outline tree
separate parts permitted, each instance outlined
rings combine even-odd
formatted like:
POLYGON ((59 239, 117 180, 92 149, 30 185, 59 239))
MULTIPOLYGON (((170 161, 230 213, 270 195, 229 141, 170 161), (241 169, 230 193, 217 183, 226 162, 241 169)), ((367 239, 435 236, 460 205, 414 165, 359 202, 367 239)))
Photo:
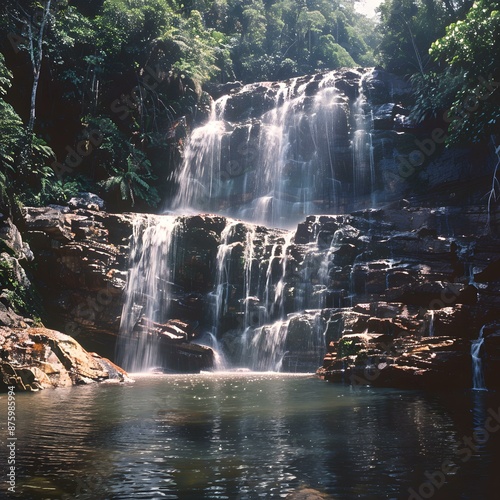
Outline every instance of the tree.
POLYGON ((355 62, 349 54, 343 47, 336 43, 332 35, 330 34, 321 36, 315 50, 315 54, 317 59, 323 68, 329 68, 333 69, 341 67, 355 67, 355 62))
POLYGON ((1 135, 0 148, 0 164, 3 175, 3 183, 6 184, 7 180, 6 175, 8 171, 13 172, 15 164, 15 158, 19 143, 24 134, 22 120, 11 105, 4 100, 11 85, 12 74, 5 65, 4 55, 0 53, 0 131, 1 135))
POLYGON ((11 32, 10 41, 16 44, 16 50, 22 49, 26 49, 29 55, 33 77, 31 89, 29 118, 26 127, 27 137, 30 137, 34 130, 36 115, 36 101, 44 54, 44 40, 49 22, 52 15, 51 8, 52 0, 45 0, 43 3, 33 2, 10 1, 8 6, 10 15, 12 19, 20 28, 20 33, 16 34, 11 32))
POLYGON ((433 68, 428 52, 433 41, 444 35, 446 26, 464 17, 472 5, 473 0, 386 0, 379 6, 380 20, 378 29, 382 39, 377 49, 378 60, 390 71, 402 74, 422 73, 433 68))
POLYGON ((445 68, 439 78, 448 79, 458 75, 461 77, 451 97, 452 102, 449 115, 450 125, 449 142, 473 141, 478 142, 487 139, 490 135, 499 133, 500 107, 500 66, 500 1, 477 0, 467 14, 466 18, 451 24, 446 28, 446 35, 432 43, 430 55, 445 68))

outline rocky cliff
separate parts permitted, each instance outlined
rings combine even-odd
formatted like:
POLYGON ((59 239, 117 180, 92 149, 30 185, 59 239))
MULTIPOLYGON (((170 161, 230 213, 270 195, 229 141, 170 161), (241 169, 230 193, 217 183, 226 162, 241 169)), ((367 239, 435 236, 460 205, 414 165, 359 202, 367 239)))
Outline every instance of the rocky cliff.
MULTIPOLYGON (((310 216, 293 231, 272 229, 214 215, 176 216, 177 233, 171 292, 163 299, 169 301, 169 321, 153 324, 145 313, 143 297, 134 296, 134 305, 144 312, 134 315, 134 332, 159 335, 168 354, 167 368, 178 370, 208 369, 213 365, 212 350, 195 345, 206 332, 211 332, 232 365, 306 372, 319 367, 318 373, 327 380, 404 387, 471 387, 471 345, 483 328, 484 342, 481 353, 487 387, 497 387, 500 367, 500 259, 497 220, 482 207, 432 209, 389 207, 338 216, 310 216)), ((134 230, 156 224, 163 217, 132 214, 115 215, 99 211, 50 207, 25 210, 25 235, 34 257, 32 275, 43 303, 45 324, 71 335, 87 349, 113 358, 129 268, 129 244, 134 230)), ((26 347, 45 338, 35 329, 22 330, 26 347)))
MULTIPOLYGON (((36 391, 40 389, 114 380, 123 381, 127 379, 126 373, 109 360, 95 353, 88 352, 71 336, 43 327, 41 316, 44 316, 43 291, 35 285, 36 280, 34 276, 43 264, 41 260, 36 260, 28 244, 24 241, 16 226, 7 218, 0 222, 0 242, 3 251, 0 255, 0 280, 2 288, 0 299, 0 390, 13 385, 17 390, 36 391)), ((52 231, 56 225, 52 225, 48 230, 52 231)))

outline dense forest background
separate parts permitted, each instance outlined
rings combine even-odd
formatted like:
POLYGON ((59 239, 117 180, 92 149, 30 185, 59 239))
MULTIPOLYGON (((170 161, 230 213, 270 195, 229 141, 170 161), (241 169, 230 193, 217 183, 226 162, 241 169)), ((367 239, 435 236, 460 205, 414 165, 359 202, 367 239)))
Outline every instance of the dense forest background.
POLYGON ((245 82, 282 79, 336 68, 379 65, 412 81, 415 91, 415 105, 412 118, 417 122, 431 121, 450 109, 449 142, 482 142, 497 132, 500 107, 498 92, 500 52, 500 2, 485 0, 383 0, 377 19, 368 19, 355 11, 356 0, 108 0, 7 0, 2 7, 0 21, 0 202, 3 212, 15 211, 22 204, 39 205, 63 203, 79 191, 90 190, 103 196, 111 209, 152 210, 169 193, 172 168, 179 160, 187 131, 207 114, 210 104, 206 87, 238 80, 245 82), (463 107, 469 96, 480 96, 486 87, 492 96, 486 100, 475 99, 473 112, 463 107))

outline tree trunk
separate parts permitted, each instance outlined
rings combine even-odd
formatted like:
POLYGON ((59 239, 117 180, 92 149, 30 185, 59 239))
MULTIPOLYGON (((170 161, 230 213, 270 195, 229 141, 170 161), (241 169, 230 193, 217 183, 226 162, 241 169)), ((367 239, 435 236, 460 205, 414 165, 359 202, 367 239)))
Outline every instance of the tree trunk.
POLYGON ((30 55, 33 73, 33 81, 31 93, 29 120, 27 126, 27 134, 29 138, 33 132, 36 118, 36 103, 37 93, 43 57, 43 38, 46 26, 50 13, 51 0, 47 0, 44 9, 35 48, 35 43, 33 30, 31 22, 28 26, 30 49, 30 55))

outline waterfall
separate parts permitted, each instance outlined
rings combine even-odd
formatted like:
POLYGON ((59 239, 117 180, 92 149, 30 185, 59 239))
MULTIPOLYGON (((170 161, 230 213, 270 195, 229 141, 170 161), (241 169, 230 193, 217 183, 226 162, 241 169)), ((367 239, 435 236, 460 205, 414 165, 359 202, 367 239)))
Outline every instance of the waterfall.
POLYGON ((367 193, 371 195, 371 206, 374 206, 375 178, 375 168, 372 137, 372 133, 370 131, 373 127, 373 123, 372 112, 369 108, 363 88, 363 82, 366 75, 362 75, 359 84, 358 96, 354 102, 353 109, 354 120, 353 143, 352 147, 353 155, 353 161, 354 199, 361 199, 363 195, 367 193))
POLYGON ((281 247, 280 267, 281 271, 280 279, 276 285, 275 289, 274 302, 275 310, 277 311, 281 318, 284 316, 285 294, 286 288, 286 276, 287 266, 289 259, 289 248, 291 245, 295 232, 290 232, 285 235, 285 240, 281 247))
POLYGON ((227 124, 222 119, 228 95, 222 97, 214 103, 212 103, 210 117, 205 125, 195 128, 190 134, 188 146, 185 150, 182 164, 175 178, 179 186, 178 192, 172 203, 172 208, 179 212, 188 213, 211 208, 211 200, 220 196, 222 188, 221 177, 221 167, 223 151, 229 135, 227 124))
POLYGON ((435 335, 434 320, 434 310, 429 310, 428 315, 429 319, 428 326, 428 335, 429 337, 433 337, 435 335))
POLYGON ((472 341, 471 346, 472 369, 473 375, 473 384, 472 388, 475 390, 487 390, 485 385, 483 369, 482 354, 481 349, 483 345, 484 341, 484 331, 485 325, 481 328, 479 336, 477 340, 472 341))
POLYGON ((253 370, 262 371, 280 371, 283 360, 285 354, 284 347, 288 331, 289 320, 280 320, 270 325, 265 325, 254 330, 252 337, 247 343, 248 357, 250 366, 253 370))
POLYGON ((158 349, 160 338, 154 329, 167 321, 174 285, 176 252, 175 235, 180 222, 175 216, 149 216, 135 219, 130 254, 130 267, 121 319, 119 339, 117 345, 117 362, 128 371, 135 372, 143 371, 163 364, 158 349))
POLYGON ((251 323, 250 318, 250 309, 252 286, 252 276, 254 257, 255 259, 254 250, 255 226, 247 226, 247 228, 245 243, 245 248, 243 256, 244 260, 244 325, 247 326, 251 323))
POLYGON ((231 254, 235 243, 230 243, 233 233, 239 222, 230 219, 221 234, 221 242, 218 246, 216 260, 216 269, 215 273, 216 277, 215 284, 215 288, 212 294, 214 300, 212 324, 212 332, 215 337, 220 327, 220 319, 226 311, 227 305, 227 297, 230 290, 230 274, 231 254))
POLYGON ((353 123, 349 122, 349 102, 336 88, 337 79, 335 71, 303 80, 296 78, 286 82, 254 84, 246 85, 237 92, 220 98, 212 104, 211 113, 207 123, 194 129, 187 140, 182 164, 174 179, 178 185, 178 191, 171 205, 174 211, 209 211, 274 227, 289 227, 311 213, 323 213, 340 209, 345 197, 344 187, 352 190, 352 168, 345 168, 352 159, 349 127, 360 128, 355 134, 354 147, 357 161, 371 176, 368 131, 368 121, 365 117, 366 102, 359 101, 359 116, 353 123), (238 110, 244 100, 248 100, 248 109, 244 112, 238 110))
POLYGON ((209 332, 205 332, 204 335, 196 342, 200 345, 204 345, 211 348, 214 354, 214 360, 213 371, 225 371, 228 366, 223 350, 217 338, 213 333, 209 332))
MULTIPOLYGON (((259 225, 283 228, 291 227, 311 213, 335 213, 348 207, 357 208, 362 200, 367 201, 375 188, 375 167, 371 131, 373 119, 364 94, 362 72, 331 72, 274 83, 268 82, 245 85, 211 103, 210 115, 205 123, 191 130, 184 148, 182 164, 173 177, 177 190, 170 207, 174 213, 184 214, 212 212, 222 215, 205 235, 211 248, 201 255, 193 255, 194 259, 212 258, 209 268, 211 278, 203 281, 202 291, 209 306, 202 324, 208 344, 221 354, 223 347, 230 363, 242 362, 257 370, 275 370, 282 366, 283 359, 295 359, 300 349, 287 356, 287 337, 290 323, 302 310, 305 317, 326 306, 332 268, 338 251, 355 230, 346 223, 334 234, 329 248, 325 248, 325 234, 319 235, 319 216, 312 228, 313 233, 302 261, 295 249, 294 232, 281 229, 271 231, 259 225), (235 353, 238 349, 244 354, 239 359, 235 353)), ((183 217, 141 217, 136 225, 131 246, 131 265, 123 309, 117 359, 127 369, 135 371, 162 364, 157 346, 161 339, 158 327, 167 322, 173 297, 177 246, 191 240, 183 238, 176 241, 177 230, 183 217)), ((324 349, 322 316, 315 312, 314 326, 309 327, 310 343, 301 344, 311 359, 324 349)))

